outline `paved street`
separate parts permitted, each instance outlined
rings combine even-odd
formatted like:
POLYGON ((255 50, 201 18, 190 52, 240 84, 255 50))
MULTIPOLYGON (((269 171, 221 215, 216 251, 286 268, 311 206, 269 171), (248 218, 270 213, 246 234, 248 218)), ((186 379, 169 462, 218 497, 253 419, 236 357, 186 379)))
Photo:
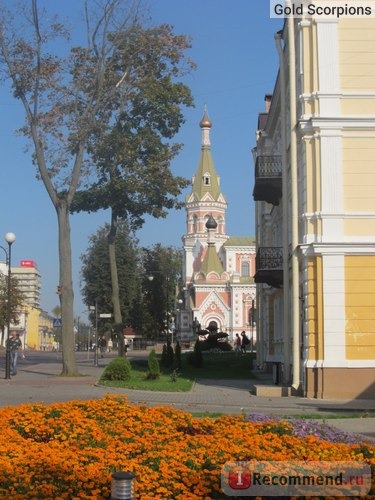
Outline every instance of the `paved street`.
MULTIPOLYGON (((255 380, 197 380, 191 392, 157 392, 101 387, 97 383, 105 366, 116 354, 108 355, 103 359, 99 359, 99 366, 94 365, 93 352, 76 352, 81 377, 61 377, 61 353, 41 352, 29 352, 24 360, 19 361, 18 374, 10 380, 4 380, 4 351, 1 351, 0 380, 0 406, 15 405, 31 402, 43 402, 47 404, 57 401, 79 400, 100 398, 106 394, 125 394, 133 404, 144 404, 149 406, 168 405, 191 412, 204 412, 236 414, 241 413, 264 413, 272 415, 310 415, 315 414, 326 415, 334 413, 355 414, 359 418, 350 418, 330 419, 330 424, 345 431, 362 434, 370 439, 375 437, 375 402, 368 400, 339 401, 331 400, 322 400, 292 397, 262 397, 251 395, 251 388, 255 380)), ((144 351, 129 351, 129 358, 146 357, 148 353, 144 351)), ((257 383, 273 384, 268 375, 258 373, 261 378, 257 383)))

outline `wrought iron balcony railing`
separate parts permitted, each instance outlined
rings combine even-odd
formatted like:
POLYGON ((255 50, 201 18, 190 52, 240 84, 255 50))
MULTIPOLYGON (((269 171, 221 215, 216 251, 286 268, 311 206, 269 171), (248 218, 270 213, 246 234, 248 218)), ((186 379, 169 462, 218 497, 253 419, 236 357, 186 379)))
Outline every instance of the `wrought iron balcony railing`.
POLYGON ((256 273, 253 280, 257 283, 265 283, 276 288, 280 288, 283 283, 283 251, 282 247, 259 247, 256 257, 256 273))
POLYGON ((261 155, 256 158, 255 173, 255 181, 253 193, 253 197, 255 201, 265 201, 274 205, 278 205, 282 196, 282 159, 280 155, 261 155))

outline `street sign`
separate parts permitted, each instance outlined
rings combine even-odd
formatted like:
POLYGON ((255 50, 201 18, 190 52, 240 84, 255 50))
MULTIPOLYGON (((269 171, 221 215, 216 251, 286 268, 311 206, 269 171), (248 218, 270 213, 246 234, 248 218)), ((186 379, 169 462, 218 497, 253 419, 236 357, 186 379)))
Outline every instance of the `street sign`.
POLYGON ((62 325, 61 318, 54 318, 53 321, 53 327, 61 327, 62 325))
POLYGON ((112 316, 112 314, 108 313, 103 313, 98 315, 100 316, 98 317, 103 318, 111 318, 112 316))

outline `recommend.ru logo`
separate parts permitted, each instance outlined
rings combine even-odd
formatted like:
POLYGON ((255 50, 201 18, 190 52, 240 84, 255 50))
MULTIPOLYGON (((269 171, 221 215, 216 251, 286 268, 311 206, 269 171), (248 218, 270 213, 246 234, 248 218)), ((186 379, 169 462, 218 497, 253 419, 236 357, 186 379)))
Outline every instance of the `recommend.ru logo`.
POLYGON ((236 462, 228 462, 223 466, 221 476, 221 486, 225 494, 229 496, 354 496, 365 496, 371 489, 371 469, 368 464, 361 462, 350 462, 342 461, 338 462, 318 461, 280 461, 276 462, 260 461, 238 461, 236 462))

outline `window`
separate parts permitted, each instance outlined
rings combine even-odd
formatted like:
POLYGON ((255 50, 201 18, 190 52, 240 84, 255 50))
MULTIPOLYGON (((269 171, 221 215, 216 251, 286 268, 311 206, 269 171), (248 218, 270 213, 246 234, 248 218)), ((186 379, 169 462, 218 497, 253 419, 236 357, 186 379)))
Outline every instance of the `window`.
POLYGON ((194 215, 193 220, 193 229, 194 233, 197 233, 198 229, 198 220, 196 215, 194 215))
POLYGON ((207 172, 203 177, 203 181, 205 186, 210 186, 210 176, 207 172))
POLYGON ((250 267, 248 262, 242 262, 241 267, 241 276, 244 277, 249 277, 250 275, 250 267))

